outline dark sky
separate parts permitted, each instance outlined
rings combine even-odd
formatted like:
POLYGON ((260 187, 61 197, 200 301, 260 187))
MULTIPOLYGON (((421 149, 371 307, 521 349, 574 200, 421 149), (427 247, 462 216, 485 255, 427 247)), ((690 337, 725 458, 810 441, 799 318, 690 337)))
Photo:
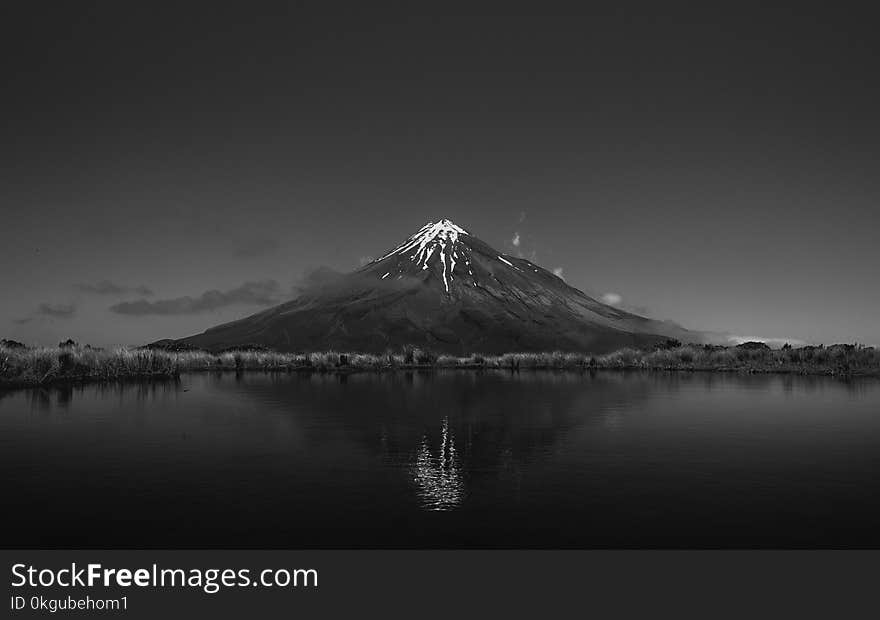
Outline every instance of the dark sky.
POLYGON ((149 3, 117 3, 4 16, 4 87, 0 198, 4 267, 0 272, 0 335, 36 344, 71 338, 96 344, 138 344, 158 338, 183 336, 287 298, 306 273, 321 266, 345 271, 397 244, 428 221, 448 217, 502 251, 521 254, 550 269, 561 268, 568 283, 621 305, 697 329, 722 330, 745 337, 879 344, 880 88, 876 22, 854 12, 811 13, 749 9, 670 12, 669 6, 605 3, 601 13, 558 16, 408 16, 341 10, 322 16, 286 7, 279 11, 159 8, 149 3))

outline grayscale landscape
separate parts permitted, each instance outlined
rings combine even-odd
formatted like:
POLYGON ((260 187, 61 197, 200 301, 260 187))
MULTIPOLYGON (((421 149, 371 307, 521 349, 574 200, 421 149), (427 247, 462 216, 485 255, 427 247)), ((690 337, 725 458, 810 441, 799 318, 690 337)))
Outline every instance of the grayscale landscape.
POLYGON ((295 5, 242 10, 73 5, 10 18, 5 57, 3 177, 0 187, 0 470, 6 520, 0 548, 319 549, 880 548, 880 242, 880 96, 875 22, 841 11, 821 17, 774 9, 589 6, 581 15, 405 14, 372 6, 324 14, 295 5))

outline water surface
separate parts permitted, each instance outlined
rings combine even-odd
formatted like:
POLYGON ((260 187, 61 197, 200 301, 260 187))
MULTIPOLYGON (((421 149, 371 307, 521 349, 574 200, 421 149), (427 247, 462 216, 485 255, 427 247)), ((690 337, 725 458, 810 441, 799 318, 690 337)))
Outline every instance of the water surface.
POLYGON ((193 374, 176 383, 122 384, 0 393, 0 464, 4 517, 1 547, 614 547, 880 547, 880 380, 845 382, 829 378, 676 373, 484 372, 438 371, 348 375, 193 374))

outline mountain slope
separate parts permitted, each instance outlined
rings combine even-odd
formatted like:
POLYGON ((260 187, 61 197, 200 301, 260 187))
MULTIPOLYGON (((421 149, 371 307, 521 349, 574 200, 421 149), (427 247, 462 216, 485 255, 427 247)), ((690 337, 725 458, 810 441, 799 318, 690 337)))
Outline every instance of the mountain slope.
POLYGON ((287 351, 338 350, 376 352, 411 344, 449 353, 561 350, 601 353, 627 346, 649 346, 667 337, 681 337, 688 332, 668 323, 651 320, 605 305, 570 286, 560 278, 529 261, 500 253, 447 219, 426 225, 403 243, 371 263, 324 286, 305 290, 297 299, 177 342, 211 350, 253 343, 287 351))

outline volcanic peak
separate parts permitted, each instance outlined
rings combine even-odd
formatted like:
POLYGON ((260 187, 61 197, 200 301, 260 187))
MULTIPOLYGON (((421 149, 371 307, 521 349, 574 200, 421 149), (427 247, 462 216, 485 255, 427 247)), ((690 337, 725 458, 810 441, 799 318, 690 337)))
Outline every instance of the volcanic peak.
MULTIPOLYGON (((410 254, 409 258, 424 271, 429 268, 428 262, 436 251, 441 262, 443 282, 447 293, 449 292, 449 281, 453 276, 457 260, 460 256, 458 249, 459 235, 470 235, 466 230, 456 225, 450 219, 443 219, 436 222, 429 222, 402 244, 375 261, 380 262, 391 257, 410 254)), ((383 279, 390 274, 386 273, 383 279)))

